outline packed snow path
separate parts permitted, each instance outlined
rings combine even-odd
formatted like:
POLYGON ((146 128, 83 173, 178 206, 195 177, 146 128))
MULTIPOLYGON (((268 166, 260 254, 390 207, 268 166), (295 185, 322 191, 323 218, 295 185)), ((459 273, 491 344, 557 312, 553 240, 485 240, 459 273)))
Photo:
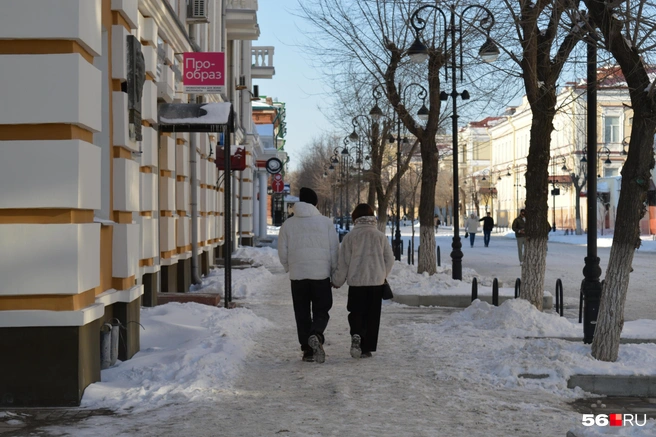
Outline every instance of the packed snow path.
POLYGON ((579 417, 562 399, 548 393, 527 389, 500 389, 487 385, 467 383, 467 373, 458 366, 469 359, 454 351, 452 342, 427 348, 403 325, 439 322, 454 310, 430 308, 414 308, 393 304, 384 304, 378 350, 371 359, 352 359, 349 354, 350 341, 346 309, 346 286, 334 292, 334 303, 326 335, 326 363, 303 363, 296 337, 289 281, 285 274, 276 274, 270 284, 269 293, 258 300, 250 299, 244 305, 273 322, 276 327, 262 332, 233 389, 222 393, 212 405, 198 406, 184 415, 176 408, 177 418, 165 424, 160 423, 157 430, 140 429, 140 435, 203 436, 451 436, 563 436, 579 417))

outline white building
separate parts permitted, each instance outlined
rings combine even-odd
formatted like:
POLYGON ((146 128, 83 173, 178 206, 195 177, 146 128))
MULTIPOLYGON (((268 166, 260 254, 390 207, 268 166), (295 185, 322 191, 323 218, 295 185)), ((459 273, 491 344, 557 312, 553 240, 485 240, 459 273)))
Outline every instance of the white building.
POLYGON ((234 236, 251 245, 266 222, 266 197, 256 200, 257 193, 266 195, 265 154, 252 118, 252 79, 273 77, 273 47, 253 47, 260 33, 257 23, 258 0, 174 0, 7 0, 2 3, 0 18, 0 263, 0 348, 5 351, 0 379, 0 405, 78 405, 86 386, 100 379, 100 333, 120 323, 119 360, 130 359, 139 349, 139 306, 155 304, 158 292, 187 292, 191 279, 192 246, 197 247, 198 269, 206 274, 216 257, 233 249, 224 250, 222 174, 215 164, 219 136, 206 134, 158 132, 158 105, 190 101, 182 86, 184 52, 225 52, 225 90, 196 96, 204 102, 232 102, 235 125, 231 143, 245 148, 247 167, 232 174, 234 236), (192 199, 197 198, 197 241, 192 241, 192 199), (191 193, 194 172, 196 191, 191 193))

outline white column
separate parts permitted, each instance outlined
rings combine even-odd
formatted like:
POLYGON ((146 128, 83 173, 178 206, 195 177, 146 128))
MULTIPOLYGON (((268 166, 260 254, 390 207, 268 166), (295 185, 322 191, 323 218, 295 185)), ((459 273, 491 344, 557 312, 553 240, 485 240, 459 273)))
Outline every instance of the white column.
POLYGON ((253 173, 252 195, 252 202, 253 220, 252 222, 254 235, 258 238, 261 236, 260 231, 259 220, 260 216, 259 205, 257 197, 259 190, 259 186, 261 183, 258 176, 261 173, 257 170, 253 173))
POLYGON ((260 196, 259 201, 259 228, 260 238, 265 238, 267 235, 267 172, 258 172, 259 186, 259 192, 260 196))

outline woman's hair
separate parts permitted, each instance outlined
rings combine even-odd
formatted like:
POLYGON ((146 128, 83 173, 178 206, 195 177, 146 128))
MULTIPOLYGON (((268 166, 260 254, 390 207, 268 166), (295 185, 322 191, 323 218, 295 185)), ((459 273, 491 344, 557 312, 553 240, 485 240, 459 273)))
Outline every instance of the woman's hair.
POLYGON ((353 222, 359 218, 365 216, 373 216, 374 212, 371 206, 365 203, 360 203, 362 204, 357 205, 353 211, 352 214, 352 218, 353 222))

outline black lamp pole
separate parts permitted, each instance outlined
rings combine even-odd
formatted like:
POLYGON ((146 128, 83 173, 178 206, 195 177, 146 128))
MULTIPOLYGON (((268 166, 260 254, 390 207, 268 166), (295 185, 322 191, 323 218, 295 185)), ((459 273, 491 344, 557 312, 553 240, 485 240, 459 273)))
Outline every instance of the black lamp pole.
POLYGON ((556 193, 557 195, 555 180, 552 184, 552 196, 553 200, 552 211, 552 232, 556 233, 556 215, 555 211, 556 205, 556 193))
POLYGON ((583 322, 584 336, 583 341, 587 344, 592 343, 600 304, 602 285, 599 280, 601 275, 600 260, 597 254, 597 146, 597 73, 596 69, 597 63, 597 50, 595 38, 590 37, 588 41, 587 54, 587 170, 588 177, 587 186, 587 255, 583 270, 584 278, 581 286, 584 302, 583 322))
MULTIPOLYGON (((401 259, 402 250, 401 245, 400 216, 400 200, 401 196, 400 192, 401 172, 401 117, 397 114, 396 122, 397 124, 397 147, 396 162, 397 166, 396 171, 397 176, 396 205, 396 230, 392 246, 396 261, 401 259)), ((427 90, 421 85, 417 83, 410 83, 399 93, 403 96, 410 86, 416 86, 420 87, 420 91, 418 97, 422 99, 422 105, 416 115, 422 120, 428 120, 429 111, 425 104, 425 100, 428 94, 427 90)), ((378 85, 374 88, 373 95, 376 102, 374 106, 370 111, 370 115, 374 121, 378 121, 384 115, 378 104, 378 100, 381 96, 378 85)), ((398 89, 401 90, 402 86, 399 82, 398 89)))
MULTIPOLYGON (((350 161, 350 157, 349 152, 347 147, 348 139, 345 138, 344 143, 344 148, 342 149, 341 156, 345 174, 346 182, 346 208, 348 216, 350 216, 350 211, 351 211, 350 207, 349 198, 349 191, 350 161)), ((350 230, 350 221, 347 217, 346 226, 346 230, 350 230)))
POLYGON ((451 71, 452 87, 451 91, 452 103, 452 138, 453 160, 453 202, 456 213, 453 228, 454 232, 451 255, 452 261, 452 279, 462 280, 462 260, 463 256, 461 240, 459 234, 459 196, 458 153, 458 128, 457 97, 459 94, 456 87, 457 82, 456 71, 456 51, 455 47, 456 41, 456 35, 454 5, 451 5, 450 23, 451 47, 451 71))
MULTIPOLYGON (((462 262, 463 254, 461 250, 462 246, 459 234, 458 142, 458 130, 457 97, 461 96, 463 100, 469 99, 469 93, 465 90, 459 94, 457 90, 457 69, 460 68, 460 76, 463 80, 463 66, 461 41, 456 36, 456 32, 462 32, 462 16, 471 9, 475 9, 487 15, 481 19, 477 17, 478 25, 487 35, 486 41, 479 50, 479 56, 486 62, 493 62, 499 56, 499 49, 488 35, 494 23, 494 15, 486 8, 476 4, 465 7, 460 14, 459 26, 456 27, 456 18, 455 4, 449 6, 450 17, 448 27, 446 21, 446 15, 442 9, 433 5, 420 6, 411 16, 410 22, 415 31, 415 40, 408 50, 408 55, 416 62, 421 62, 428 57, 428 49, 419 39, 420 32, 426 27, 427 20, 423 19, 418 16, 422 10, 432 9, 440 15, 443 21, 444 28, 451 38, 450 44, 451 58, 450 66, 452 83, 450 95, 443 90, 440 94, 440 100, 447 100, 449 96, 452 96, 452 137, 453 159, 453 193, 454 221, 453 228, 454 232, 451 255, 452 263, 452 279, 462 280, 462 262), (457 52, 460 56, 460 63, 457 62, 457 52)), ((444 50, 446 50, 446 34, 444 40, 444 50)), ((445 62, 445 69, 448 75, 448 67, 445 62)))
POLYGON ((360 197, 361 193, 360 182, 362 178, 362 169, 364 162, 362 148, 362 144, 361 139, 356 130, 356 125, 361 127, 357 120, 361 117, 368 119, 366 115, 361 114, 352 118, 353 132, 347 137, 350 142, 358 144, 356 150, 356 158, 355 162, 357 166, 358 174, 357 186, 358 204, 360 203, 360 197))
POLYGON ((397 174, 396 207, 396 226, 394 250, 395 259, 399 261, 401 260, 401 251, 402 253, 401 244, 400 217, 400 179, 401 171, 400 173, 401 165, 400 167, 401 159, 401 121, 400 117, 397 117, 397 149, 396 160, 397 166, 396 170, 397 174))

